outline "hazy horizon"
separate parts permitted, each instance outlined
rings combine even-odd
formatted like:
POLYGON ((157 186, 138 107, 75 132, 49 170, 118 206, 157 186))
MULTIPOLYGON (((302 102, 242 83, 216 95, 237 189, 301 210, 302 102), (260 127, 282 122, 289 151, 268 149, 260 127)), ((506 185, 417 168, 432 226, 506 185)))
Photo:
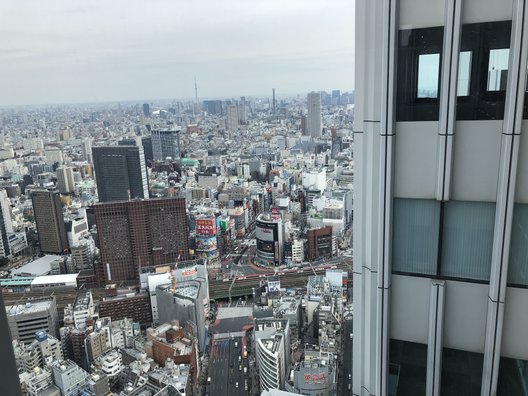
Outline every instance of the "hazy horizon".
POLYGON ((279 97, 330 89, 353 90, 354 62, 354 2, 343 0, 316 1, 312 0, 293 0, 285 3, 275 0, 249 2, 242 0, 218 2, 210 0, 180 1, 161 0, 154 2, 117 0, 110 2, 90 0, 72 4, 69 0, 29 1, 4 0, 0 5, 0 106, 37 105, 163 100, 174 98, 194 98, 194 78, 197 78, 199 98, 230 97, 271 95, 271 89, 275 87, 279 97))

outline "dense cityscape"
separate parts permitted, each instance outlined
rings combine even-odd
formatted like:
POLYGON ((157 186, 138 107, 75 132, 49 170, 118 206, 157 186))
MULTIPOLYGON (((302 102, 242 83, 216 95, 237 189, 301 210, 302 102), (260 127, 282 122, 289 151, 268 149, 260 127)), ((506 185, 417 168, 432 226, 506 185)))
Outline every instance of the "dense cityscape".
POLYGON ((292 396, 528 396, 528 15, 528 0, 224 0, 157 0, 154 4, 131 0, 22 2, 0 1, 0 387, 0 396, 292 396))
POLYGON ((337 90, 282 97, 272 88, 269 96, 208 100, 199 100, 197 85, 194 101, 159 101, 7 108, 0 110, 2 183, 0 192, 2 277, 0 281, 22 393, 32 396, 75 395, 252 395, 285 392, 324 395, 344 394, 351 391, 352 312, 351 283, 352 270, 353 94, 337 90))

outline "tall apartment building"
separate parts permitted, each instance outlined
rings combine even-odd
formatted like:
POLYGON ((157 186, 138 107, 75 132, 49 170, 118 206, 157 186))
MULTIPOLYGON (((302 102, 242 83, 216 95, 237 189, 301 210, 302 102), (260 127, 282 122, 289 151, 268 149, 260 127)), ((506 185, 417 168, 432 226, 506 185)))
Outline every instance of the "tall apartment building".
POLYGON ((68 249, 68 242, 65 227, 60 194, 45 190, 41 191, 33 191, 31 195, 35 220, 37 229, 40 248, 41 251, 47 253, 61 254, 68 249))
POLYGON ((310 92, 307 96, 307 113, 306 124, 307 134, 313 138, 317 138, 321 137, 322 127, 321 100, 321 92, 310 92))
POLYGON ((96 271, 99 282, 109 283, 138 280, 139 268, 189 259, 188 227, 187 222, 185 198, 168 198, 99 204, 95 205, 95 213, 100 251, 100 264, 96 271))
POLYGON ((75 190, 75 185, 73 172, 73 168, 68 166, 62 166, 56 169, 57 177, 57 188, 61 194, 69 194, 75 190))
POLYGON ((35 338, 35 334, 40 331, 44 331, 58 339, 58 315, 55 297, 51 297, 46 297, 30 300, 20 300, 15 304, 10 306, 6 306, 7 319, 12 339, 17 341, 30 342, 35 338))
POLYGON ((528 373, 527 313, 528 293, 528 178, 528 103, 525 92, 528 63, 528 13, 526 1, 458 0, 361 0, 356 2, 356 62, 354 146, 355 183, 354 188, 354 286, 353 395, 516 395, 526 393, 528 373))
POLYGON ((165 161, 168 156, 177 162, 180 158, 180 133, 181 129, 179 128, 174 130, 153 130, 151 134, 152 154, 154 160, 159 161, 165 161))
POLYGON ((137 198, 149 198, 148 179, 147 170, 142 146, 133 146, 119 145, 121 146, 95 147, 92 150, 99 202, 104 202, 126 200, 137 198))
POLYGON ((231 132, 237 131, 238 127, 238 119, 237 106, 235 105, 227 105, 227 108, 226 129, 231 132))

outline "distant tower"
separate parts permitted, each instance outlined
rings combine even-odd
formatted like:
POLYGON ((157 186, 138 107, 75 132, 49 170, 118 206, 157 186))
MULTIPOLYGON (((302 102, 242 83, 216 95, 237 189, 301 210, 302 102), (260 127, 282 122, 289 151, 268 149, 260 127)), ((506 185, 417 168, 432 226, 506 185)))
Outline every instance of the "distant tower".
POLYGON ((233 132, 237 130, 238 128, 238 119, 237 106, 235 105, 228 105, 227 108, 227 124, 226 126, 228 131, 233 132))
POLYGON ((275 117, 276 113, 276 103, 275 92, 275 88, 273 88, 272 93, 273 91, 273 95, 272 108, 273 114, 275 117))
POLYGON ((197 109, 199 108, 198 91, 196 77, 194 78, 195 92, 195 105, 197 109))
POLYGON ((144 103, 143 106, 143 113, 145 117, 149 117, 151 115, 150 110, 150 105, 148 103, 144 103))
POLYGON ((310 92, 307 96, 307 134, 313 138, 317 138, 321 137, 322 127, 321 102, 321 92, 310 92))
POLYGON ((62 166, 57 168, 56 172, 57 176, 57 185, 58 189, 61 194, 67 194, 71 193, 75 190, 75 186, 73 172, 73 168, 68 166, 62 166))

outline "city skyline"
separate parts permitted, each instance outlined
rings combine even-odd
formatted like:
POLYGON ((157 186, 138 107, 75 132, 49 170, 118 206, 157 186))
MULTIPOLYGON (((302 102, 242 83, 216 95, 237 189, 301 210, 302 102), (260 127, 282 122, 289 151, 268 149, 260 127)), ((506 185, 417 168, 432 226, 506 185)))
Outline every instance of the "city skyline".
POLYGON ((36 2, 22 4, 12 1, 4 2, 0 7, 0 33, 4 39, 0 45, 0 75, 1 87, 0 106, 145 100, 159 98, 194 97, 194 80, 196 76, 199 98, 251 94, 263 94, 278 86, 278 93, 306 92, 334 87, 353 87, 354 41, 354 4, 339 0, 330 2, 312 1, 295 1, 284 4, 277 1, 250 3, 235 0, 228 4, 203 1, 196 4, 189 2, 160 2, 149 8, 138 2, 115 2, 104 4, 91 1, 76 6, 57 0, 44 4, 36 2))

